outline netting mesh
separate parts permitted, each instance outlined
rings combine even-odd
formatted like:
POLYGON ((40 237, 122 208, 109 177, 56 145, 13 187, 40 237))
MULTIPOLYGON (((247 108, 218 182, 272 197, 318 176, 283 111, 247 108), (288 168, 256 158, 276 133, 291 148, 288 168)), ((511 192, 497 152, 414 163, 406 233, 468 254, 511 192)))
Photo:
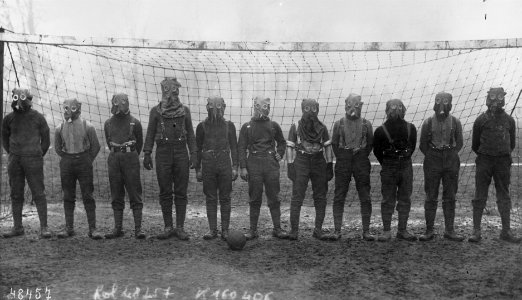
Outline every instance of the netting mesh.
MULTIPOLYGON (((376 127, 384 122, 385 102, 392 98, 402 99, 407 108, 406 119, 420 128, 421 122, 431 115, 436 92, 445 91, 453 94, 453 114, 461 120, 464 132, 464 148, 461 153, 462 163, 458 199, 460 206, 469 205, 474 193, 474 155, 471 150, 471 127, 478 115, 485 110, 485 92, 492 86, 503 86, 507 93, 506 109, 517 121, 517 147, 513 154, 514 161, 511 190, 514 208, 518 210, 520 191, 520 105, 516 106, 515 101, 522 86, 521 48, 508 48, 401 51, 340 51, 330 50, 326 52, 290 51, 262 51, 151 49, 127 47, 59 46, 10 42, 6 51, 3 77, 4 115, 10 112, 10 91, 19 85, 30 88, 34 96, 34 108, 44 114, 51 128, 51 140, 54 141, 54 130, 62 121, 61 103, 67 98, 75 98, 82 102, 82 116, 95 126, 101 143, 106 146, 102 125, 110 116, 110 99, 114 93, 123 92, 129 95, 131 113, 142 122, 145 131, 150 110, 162 98, 159 83, 165 76, 175 76, 181 84, 180 98, 191 110, 194 127, 207 116, 205 105, 207 96, 221 95, 227 103, 225 117, 233 121, 238 129, 251 118, 253 96, 261 94, 272 98, 271 118, 280 124, 286 137, 291 124, 301 118, 300 102, 304 98, 316 98, 320 104, 319 118, 330 128, 344 115, 344 100, 350 92, 361 94, 364 102, 363 115, 376 127)), ((45 182, 49 201, 61 201, 61 189, 58 162, 59 158, 52 147, 45 159, 45 182)), ((95 198, 99 201, 110 201, 106 160, 109 152, 105 146, 95 161, 95 198)), ((423 155, 417 150, 414 155, 414 205, 422 205, 424 198, 422 164, 423 155)), ((142 170, 145 201, 157 201, 158 189, 155 171, 142 170)), ((4 153, 1 188, 0 210, 4 215, 9 209, 9 188, 6 171, 7 158, 4 153)), ((372 197, 376 204, 381 199, 379 174, 380 168, 372 154, 372 197)), ((247 184, 238 180, 234 184, 233 201, 238 205, 247 203, 247 184)), ((286 178, 286 165, 281 163, 282 202, 289 201, 291 194, 291 184, 286 178)), ((189 199, 203 200, 202 187, 190 172, 189 199)), ((348 206, 357 201, 353 183, 348 198, 348 206)), ((333 198, 333 180, 329 188, 328 202, 333 198)), ((494 201, 489 201, 487 206, 494 206, 494 201)))

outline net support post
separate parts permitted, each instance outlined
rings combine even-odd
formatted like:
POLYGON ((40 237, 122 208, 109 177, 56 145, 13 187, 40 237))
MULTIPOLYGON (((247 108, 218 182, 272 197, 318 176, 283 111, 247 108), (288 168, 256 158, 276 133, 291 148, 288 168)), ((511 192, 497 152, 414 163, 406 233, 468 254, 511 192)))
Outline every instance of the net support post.
MULTIPOLYGON (((2 187, 3 159, 3 148, 2 139, 3 141, 2 132, 2 127, 4 111, 3 106, 4 100, 3 95, 4 97, 4 91, 3 86, 4 76, 3 71, 4 73, 4 41, 0 39, 0 198, 2 194, 2 187)), ((0 27, 0 34, 5 32, 4 28, 0 27)), ((1 205, 1 200, 0 203, 1 205)))

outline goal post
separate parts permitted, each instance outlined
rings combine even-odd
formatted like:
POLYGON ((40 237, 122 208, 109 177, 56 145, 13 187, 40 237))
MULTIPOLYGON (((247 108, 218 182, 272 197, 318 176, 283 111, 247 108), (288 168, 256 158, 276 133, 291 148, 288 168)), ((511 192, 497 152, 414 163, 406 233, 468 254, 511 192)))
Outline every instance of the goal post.
MULTIPOLYGON (((97 201, 110 201, 107 162, 108 151, 102 125, 110 116, 110 100, 113 94, 122 92, 129 95, 131 113, 142 122, 145 134, 151 109, 162 98, 159 83, 164 77, 177 77, 181 85, 179 99, 190 108, 194 127, 207 116, 205 105, 208 96, 221 95, 226 103, 225 117, 234 122, 238 131, 252 116, 252 97, 262 94, 272 99, 271 118, 280 124, 286 137, 289 127, 301 117, 300 103, 303 98, 316 98, 320 104, 319 117, 329 129, 344 115, 344 100, 351 92, 360 94, 364 103, 362 114, 375 128, 383 123, 385 103, 392 98, 401 98, 407 107, 406 120, 418 127, 432 114, 435 94, 443 90, 453 94, 453 114, 461 120, 464 132, 464 148, 459 155, 462 163, 457 205, 468 208, 474 193, 474 155, 471 150, 471 131, 474 120, 485 110, 486 91, 493 86, 502 86, 506 91, 506 109, 517 121, 517 146, 513 154, 511 193, 515 210, 520 206, 520 132, 521 104, 515 101, 522 88, 522 39, 379 43, 296 43, 189 41, 158 41, 137 39, 61 37, 0 32, 0 42, 5 44, 2 88, 4 115, 10 112, 11 90, 19 85, 30 89, 34 96, 34 108, 44 114, 51 129, 51 146, 54 141, 54 130, 62 121, 61 103, 66 99, 75 98, 82 102, 82 116, 95 126, 102 148, 95 162, 95 197, 97 201)), ((45 158, 46 197, 52 202, 62 201, 58 158, 52 147, 45 158)), ((414 155, 414 191, 412 201, 414 206, 422 206, 424 198, 422 163, 423 156, 417 148, 414 155)), ((158 190, 155 171, 141 169, 145 201, 157 202, 158 190)), ((0 215, 10 211, 9 188, 6 169, 7 156, 3 153, 2 160, 0 215)), ((372 198, 375 206, 380 202, 379 165, 372 155, 372 198)), ((233 204, 247 205, 248 194, 246 184, 238 179, 233 186, 233 204)), ((286 177, 286 165, 281 163, 281 201, 290 202, 291 184, 286 177)), ((203 201, 202 187, 192 172, 188 199, 203 201)), ((355 189, 352 183, 347 206, 358 202, 355 189)), ((328 191, 328 203, 333 197, 333 180, 328 191)), ((487 206, 496 207, 492 196, 487 206)), ((308 196, 305 204, 313 205, 308 196)))

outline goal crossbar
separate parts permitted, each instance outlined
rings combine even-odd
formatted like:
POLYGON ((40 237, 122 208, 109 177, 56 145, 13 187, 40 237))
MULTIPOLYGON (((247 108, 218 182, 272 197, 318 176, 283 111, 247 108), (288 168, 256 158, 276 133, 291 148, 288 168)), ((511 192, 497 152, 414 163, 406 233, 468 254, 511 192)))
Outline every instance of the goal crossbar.
POLYGON ((209 41, 163 40, 140 39, 64 36, 42 35, 34 35, 5 32, 0 34, 0 41, 18 43, 48 45, 78 46, 114 47, 157 49, 164 49, 212 51, 273 51, 284 52, 288 51, 311 52, 323 52, 364 51, 401 51, 434 50, 477 49, 494 48, 515 48, 522 47, 522 38, 493 39, 481 40, 435 41, 393 42, 284 42, 277 43, 271 42, 245 42, 209 41))

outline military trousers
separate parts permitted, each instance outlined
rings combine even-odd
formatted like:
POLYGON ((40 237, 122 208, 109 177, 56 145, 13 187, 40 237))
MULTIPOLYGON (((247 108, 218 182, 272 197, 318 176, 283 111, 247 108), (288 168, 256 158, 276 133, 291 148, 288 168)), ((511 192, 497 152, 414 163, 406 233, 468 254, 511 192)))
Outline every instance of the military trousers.
POLYGON ((135 151, 130 152, 111 152, 108 157, 108 163, 109 179, 111 195, 111 205, 114 210, 124 210, 125 204, 125 191, 127 191, 131 209, 143 209, 142 194, 142 187, 140 175, 140 167, 139 154, 135 151))
POLYGON ((382 168, 380 173, 381 177, 381 190, 382 196, 381 209, 384 231, 389 231, 391 227, 391 220, 394 210, 397 210, 399 218, 399 230, 403 230, 406 229, 406 224, 411 207, 411 199, 413 179, 413 171, 411 158, 383 158, 382 168))
POLYGON ((180 143, 178 144, 161 144, 157 146, 155 157, 157 178, 160 190, 160 204, 162 208, 172 208, 173 200, 176 206, 186 206, 188 202, 187 197, 187 193, 189 178, 189 171, 190 165, 188 152, 186 147, 186 143, 180 143))
POLYGON ((78 182, 80 187, 83 203, 86 210, 95 210, 96 206, 93 196, 94 189, 93 180, 93 171, 92 160, 88 152, 85 152, 77 154, 64 154, 60 161, 60 174, 63 193, 64 205, 66 207, 74 208, 76 200, 76 183, 78 182))

